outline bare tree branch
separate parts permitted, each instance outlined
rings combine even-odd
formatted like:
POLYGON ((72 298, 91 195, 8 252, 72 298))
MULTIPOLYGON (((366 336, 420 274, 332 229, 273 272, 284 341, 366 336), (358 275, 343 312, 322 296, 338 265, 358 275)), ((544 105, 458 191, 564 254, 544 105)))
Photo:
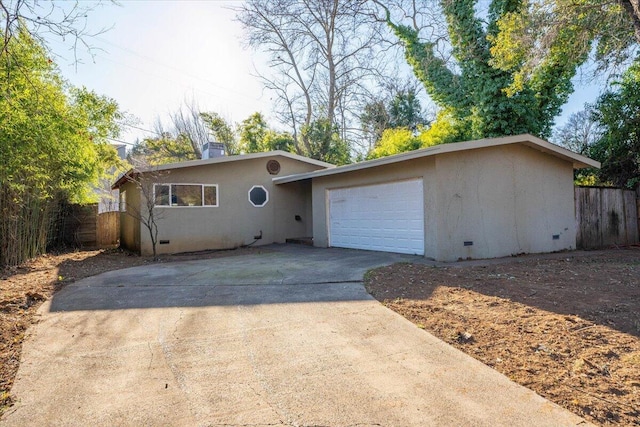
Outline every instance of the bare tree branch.
POLYGON ((52 36, 66 40, 71 37, 71 46, 76 64, 78 63, 78 49, 80 45, 84 46, 89 54, 92 54, 93 48, 89 43, 89 39, 105 32, 107 28, 90 31, 88 24, 88 16, 104 4, 118 4, 113 0, 100 0, 85 2, 79 0, 62 2, 46 2, 35 0, 0 0, 0 19, 2 30, 2 45, 0 49, 0 56, 9 56, 9 41, 21 30, 26 31, 43 46, 47 46, 47 37, 52 36))
MULTIPOLYGON (((387 31, 385 23, 377 18, 370 1, 316 0, 249 0, 237 9, 237 17, 247 31, 247 45, 270 54, 269 69, 257 72, 264 84, 274 95, 279 121, 290 129, 295 138, 297 152, 309 152, 311 147, 302 130, 316 120, 327 119, 341 129, 356 128, 350 124, 359 120, 356 105, 361 107, 369 97, 370 89, 362 89, 367 86, 374 87, 382 76, 387 75, 388 64, 382 54, 389 46, 383 42, 383 36, 387 31)), ((345 131, 341 131, 342 136, 352 136, 345 131)))

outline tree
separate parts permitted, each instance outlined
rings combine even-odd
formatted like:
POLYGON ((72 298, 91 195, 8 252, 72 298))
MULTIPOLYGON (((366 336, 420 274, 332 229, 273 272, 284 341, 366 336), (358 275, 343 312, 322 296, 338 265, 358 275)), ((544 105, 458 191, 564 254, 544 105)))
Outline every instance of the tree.
POLYGON ((246 119, 242 121, 238 128, 239 137, 239 147, 243 153, 248 153, 263 152, 279 150, 291 152, 295 151, 295 143, 291 134, 284 132, 277 132, 269 127, 261 113, 257 112, 251 115, 246 119))
POLYGON ((502 15, 497 23, 500 32, 492 41, 493 64, 500 69, 510 71, 515 69, 515 78, 510 90, 518 91, 524 83, 535 78, 540 71, 558 61, 563 60, 571 63, 582 64, 593 50, 600 70, 616 67, 627 62, 640 42, 640 12, 638 0, 530 0, 525 6, 502 15))
POLYGON ((43 48, 47 47, 45 35, 51 35, 56 36, 64 41, 68 39, 72 40, 74 53, 77 53, 78 44, 85 46, 90 52, 89 38, 104 32, 104 29, 93 32, 89 30, 87 23, 88 16, 103 3, 115 3, 111 1, 97 1, 84 3, 79 1, 69 2, 43 2, 36 0, 0 0, 0 26, 2 30, 2 40, 0 47, 0 56, 9 56, 13 54, 11 47, 13 37, 23 38, 25 33, 43 48))
POLYGON ((349 144, 349 131, 357 129, 353 124, 360 115, 360 108, 370 96, 370 82, 378 76, 384 74, 384 63, 380 58, 380 48, 379 41, 381 25, 368 14, 368 1, 315 0, 248 0, 238 10, 238 19, 245 27, 249 46, 266 52, 269 56, 269 70, 259 73, 266 88, 274 94, 278 120, 292 131, 297 153, 326 158, 328 153, 315 151, 317 147, 326 145, 308 138, 316 133, 301 130, 316 127, 315 122, 328 120, 342 142, 349 144))
POLYGON ((198 159, 202 158, 202 148, 205 143, 209 142, 210 136, 210 132, 202 118, 200 109, 194 101, 189 102, 185 101, 183 105, 176 111, 170 114, 171 121, 173 126, 173 131, 176 139, 181 138, 188 141, 196 158, 198 159))
POLYGON ((633 188, 640 183, 640 62, 636 61, 625 73, 615 89, 603 94, 594 106, 592 116, 600 128, 599 138, 592 144, 589 150, 589 156, 603 163, 598 175, 601 182, 608 183, 621 187, 633 188))
POLYGON ((198 159, 193 150, 193 146, 187 136, 180 134, 175 138, 170 134, 165 132, 159 136, 155 137, 146 138, 136 143, 129 154, 129 160, 135 163, 138 162, 151 166, 155 166, 171 163, 198 159))
POLYGON ((0 265, 15 265, 45 251, 60 203, 64 201, 86 201, 93 184, 111 166, 117 165, 117 154, 106 138, 118 137, 119 128, 116 124, 121 115, 115 102, 85 89, 70 88, 57 73, 55 66, 49 59, 43 47, 25 29, 12 34, 5 49, 12 55, 0 55, 0 75, 12 77, 0 79, 0 265))
POLYGON ((364 136, 368 142, 368 148, 367 153, 371 153, 372 151, 382 139, 384 131, 392 128, 397 129, 402 128, 410 130, 415 136, 418 132, 418 130, 429 124, 417 95, 417 90, 414 85, 409 84, 404 87, 391 86, 387 85, 386 90, 391 95, 387 99, 380 97, 376 100, 365 105, 363 113, 360 118, 364 136))
POLYGON ((593 116, 593 111, 592 107, 588 106, 585 110, 580 111, 571 115, 565 125, 554 132, 554 141, 570 150, 580 154, 587 155, 590 149, 600 137, 600 130, 598 125, 593 116))
POLYGON ((373 159, 392 155, 407 151, 415 150, 421 147, 422 143, 418 136, 408 128, 390 128, 383 131, 382 137, 374 149, 368 154, 367 159, 373 159))
POLYGON ((268 130, 265 135, 263 142, 264 151, 272 151, 279 150, 289 152, 295 152, 295 142, 291 134, 284 132, 277 132, 273 130, 268 130))
POLYGON ((348 144, 340 138, 340 136, 337 125, 332 124, 327 118, 314 121, 301 129, 301 135, 309 141, 309 153, 312 158, 338 165, 346 164, 350 162, 350 156, 348 144))
POLYGON ((163 211, 156 209, 156 203, 155 184, 164 176, 163 172, 157 170, 155 166, 148 164, 144 158, 134 159, 134 167, 125 173, 124 178, 127 182, 132 183, 139 192, 140 196, 140 205, 126 204, 125 211, 127 215, 140 222, 148 232, 152 246, 153 260, 158 260, 157 253, 157 249, 159 226, 160 219, 163 219, 163 211))
POLYGON ((380 140, 374 149, 370 151, 367 157, 369 159, 377 158, 397 154, 404 152, 432 146, 449 142, 453 139, 459 141, 463 140, 457 132, 460 128, 451 114, 446 109, 440 111, 435 122, 427 128, 420 125, 413 131, 407 127, 391 128, 385 130, 380 140))
MULTIPOLYGON (((415 75, 424 86, 428 94, 440 108, 447 109, 455 124, 454 134, 470 139, 526 133, 530 133, 545 137, 550 135, 554 118, 572 91, 571 79, 583 58, 568 61, 554 50, 537 72, 535 76, 510 93, 506 89, 512 85, 521 64, 517 61, 504 69, 496 68, 490 42, 500 37, 499 20, 510 13, 518 13, 526 4, 520 0, 491 0, 486 16, 476 16, 476 0, 441 0, 439 4, 448 33, 448 44, 444 44, 439 34, 426 31, 419 21, 421 11, 413 1, 409 11, 410 24, 399 23, 392 18, 392 9, 382 5, 387 23, 404 46, 405 56, 415 75)), ((444 138, 446 143, 458 138, 444 138)))
POLYGON ((383 99, 379 99, 365 105, 363 112, 360 118, 364 137, 367 142, 367 152, 371 152, 382 137, 385 130, 390 127, 390 117, 383 99))
POLYGON ((236 134, 231 124, 220 115, 214 112, 204 112, 199 114, 217 142, 224 144, 226 154, 229 155, 240 154, 240 148, 237 141, 236 134))
POLYGON ((415 88, 410 88, 397 92, 389 104, 388 109, 389 123, 389 127, 394 128, 406 128, 412 131, 417 131, 418 127, 424 125, 428 124, 428 120, 424 116, 420 102, 417 96, 415 88))
POLYGON ((256 152, 269 151, 265 143, 265 139, 268 131, 268 126, 262 114, 258 112, 251 114, 247 119, 243 120, 239 127, 239 131, 240 137, 239 144, 243 152, 252 153, 256 152))

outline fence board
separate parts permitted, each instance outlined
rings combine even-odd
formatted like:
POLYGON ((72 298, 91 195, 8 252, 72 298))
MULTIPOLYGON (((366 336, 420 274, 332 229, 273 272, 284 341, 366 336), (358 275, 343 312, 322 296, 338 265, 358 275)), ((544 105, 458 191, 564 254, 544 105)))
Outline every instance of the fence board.
POLYGON ((83 248, 112 247, 118 245, 119 241, 119 212, 107 212, 98 214, 98 204, 86 205, 74 205, 65 205, 61 207, 61 225, 57 227, 56 235, 53 242, 56 245, 63 245, 83 248))
POLYGON ((575 198, 577 229, 577 247, 583 249, 590 249, 615 245, 624 245, 638 243, 638 207, 635 191, 610 188, 575 187, 575 198))
POLYGON ((602 246, 609 246, 617 244, 626 244, 626 233, 624 221, 624 209, 621 191, 614 189, 603 188, 599 189, 601 192, 601 208, 600 213, 602 220, 602 246))
POLYGON ((576 195, 576 215, 578 224, 577 231, 577 248, 583 248, 600 247, 602 244, 602 236, 600 224, 599 208, 600 204, 600 192, 592 192, 587 188, 576 187, 575 191, 576 195), (593 206, 597 206, 599 209, 592 209, 593 206))
POLYGON ((640 238, 638 226, 638 222, 640 219, 640 214, 638 210, 638 203, 640 199, 637 199, 636 193, 632 191, 623 191, 625 214, 625 219, 627 235, 627 241, 630 243, 637 243, 640 238))
POLYGON ((95 230, 96 229, 97 203, 90 205, 71 205, 69 214, 65 222, 67 230, 66 234, 73 237, 71 242, 74 246, 83 247, 93 247, 97 246, 95 230))
POLYGON ((114 246, 119 244, 120 224, 120 212, 114 211, 104 212, 99 214, 97 220, 97 242, 100 247, 114 246))

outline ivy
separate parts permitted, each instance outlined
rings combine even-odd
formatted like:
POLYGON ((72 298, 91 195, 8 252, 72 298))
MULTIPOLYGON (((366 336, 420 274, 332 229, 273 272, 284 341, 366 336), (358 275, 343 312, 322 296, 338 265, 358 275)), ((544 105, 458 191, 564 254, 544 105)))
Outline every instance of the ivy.
MULTIPOLYGON (((385 11, 387 23, 403 45, 407 62, 432 99, 442 108, 446 110, 451 132, 462 139, 473 139, 528 133, 546 138, 550 136, 554 120, 573 89, 571 80, 582 58, 572 61, 564 61, 562 49, 552 50, 537 74, 532 78, 524 81, 518 73, 524 62, 520 51, 515 51, 508 61, 508 66, 496 67, 493 49, 498 45, 507 45, 510 39, 506 33, 522 23, 516 19, 521 9, 527 5, 520 0, 494 0, 490 3, 486 23, 478 17, 475 10, 477 0, 441 0, 440 4, 446 21, 454 64, 449 64, 437 56, 433 42, 420 40, 420 34, 414 28, 392 22, 389 10, 385 11)), ((567 43, 571 40, 570 35, 574 29, 570 26, 565 30, 567 43)))

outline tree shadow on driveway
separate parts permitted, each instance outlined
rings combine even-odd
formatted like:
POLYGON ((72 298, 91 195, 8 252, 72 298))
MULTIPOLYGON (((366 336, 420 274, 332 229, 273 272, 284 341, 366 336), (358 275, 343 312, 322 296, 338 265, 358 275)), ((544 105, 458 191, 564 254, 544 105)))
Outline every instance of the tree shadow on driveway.
POLYGON ((311 248, 287 245, 274 245, 269 252, 234 257, 149 265, 109 272, 70 284, 53 296, 49 311, 110 310, 145 308, 220 306, 368 300, 372 299, 361 284, 364 274, 370 269, 398 262, 423 262, 424 258, 417 256, 332 248, 328 249, 311 248))

